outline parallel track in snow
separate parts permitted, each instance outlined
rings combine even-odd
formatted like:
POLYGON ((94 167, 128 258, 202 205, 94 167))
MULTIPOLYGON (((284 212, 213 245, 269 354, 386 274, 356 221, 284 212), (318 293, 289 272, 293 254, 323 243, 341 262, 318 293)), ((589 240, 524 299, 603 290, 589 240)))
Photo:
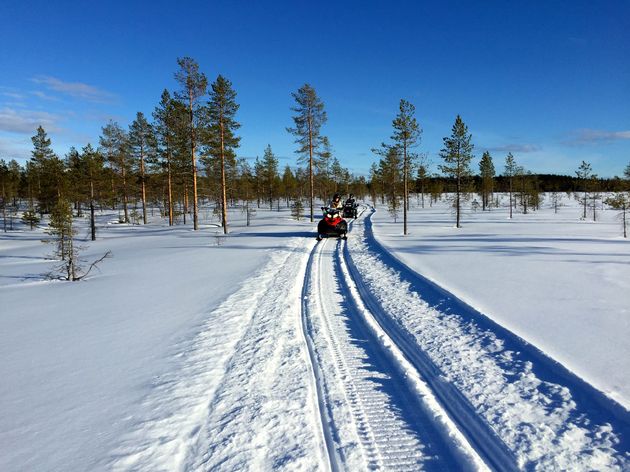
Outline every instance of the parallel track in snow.
POLYGON ((371 317, 427 384, 459 432, 463 434, 488 467, 497 470, 629 470, 630 414, 535 348, 459 300, 452 294, 416 274, 393 257, 375 240, 368 216, 348 244, 342 244, 341 258, 349 275, 343 279, 348 284, 346 288, 356 290, 356 297, 365 307, 365 318, 371 317))
POLYGON ((435 402, 428 406, 427 393, 421 396, 406 377, 410 375, 392 355, 381 339, 382 333, 375 332, 364 317, 357 303, 348 292, 347 272, 343 268, 341 247, 344 243, 324 240, 313 249, 307 267, 303 291, 302 320, 314 373, 324 439, 331 470, 453 470, 484 469, 483 464, 461 437, 444 427, 444 412, 437 410, 435 402))

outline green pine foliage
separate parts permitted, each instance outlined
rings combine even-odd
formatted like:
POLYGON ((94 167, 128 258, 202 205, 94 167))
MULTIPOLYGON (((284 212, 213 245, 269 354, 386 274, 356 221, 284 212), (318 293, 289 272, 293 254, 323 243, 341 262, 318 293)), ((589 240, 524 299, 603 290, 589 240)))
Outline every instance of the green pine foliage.
POLYGON ((470 167, 473 156, 473 151, 474 145, 471 143, 472 137, 460 116, 458 115, 452 128, 451 136, 443 138, 444 143, 444 147, 439 153, 445 163, 439 166, 441 172, 455 181, 455 194, 453 205, 456 215, 456 227, 461 228, 461 217, 462 199, 466 197, 465 189, 465 185, 472 172, 470 167))
POLYGON ((486 210, 491 206, 492 196, 494 185, 495 170, 491 155, 488 151, 485 151, 480 161, 479 166, 481 181, 481 185, 482 211, 486 210))
POLYGON ((604 203, 608 205, 612 208, 618 211, 618 216, 622 223, 623 237, 627 239, 628 214, 630 210, 630 192, 619 192, 605 199, 604 203))
POLYGON ((286 128, 288 132, 294 135, 298 148, 295 152, 299 155, 299 163, 308 163, 310 221, 314 222, 314 168, 317 157, 328 151, 328 140, 321 133, 321 127, 327 122, 327 117, 322 100, 318 97, 314 88, 308 84, 304 84, 297 92, 292 94, 296 104, 291 110, 296 113, 293 117, 295 128, 286 128))
POLYGON ((205 151, 206 170, 209 176, 213 176, 220 184, 219 199, 221 203, 221 218, 224 234, 228 234, 227 208, 228 202, 228 180, 231 187, 235 179, 236 163, 235 149, 239 147, 240 139, 234 132, 241 126, 234 118, 240 106, 236 103, 236 94, 230 81, 220 74, 211 86, 210 98, 204 110, 204 129, 202 135, 205 151))

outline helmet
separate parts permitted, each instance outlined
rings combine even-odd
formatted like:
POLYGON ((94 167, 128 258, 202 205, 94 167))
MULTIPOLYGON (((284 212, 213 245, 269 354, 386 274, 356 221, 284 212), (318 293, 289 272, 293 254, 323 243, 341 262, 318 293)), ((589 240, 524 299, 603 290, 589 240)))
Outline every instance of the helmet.
POLYGON ((340 199, 340 195, 337 193, 335 193, 333 197, 333 200, 338 200, 340 199))
POLYGON ((350 193, 349 198, 354 198, 354 196, 355 195, 351 194, 350 193))

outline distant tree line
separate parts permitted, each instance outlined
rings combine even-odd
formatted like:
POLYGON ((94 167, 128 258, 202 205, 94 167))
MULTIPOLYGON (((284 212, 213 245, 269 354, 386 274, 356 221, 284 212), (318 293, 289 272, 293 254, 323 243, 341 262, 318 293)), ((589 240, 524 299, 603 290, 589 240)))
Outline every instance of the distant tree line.
POLYGON ((403 99, 393 120, 391 136, 372 150, 378 160, 372 164, 368 176, 355 176, 342 166, 323 130, 327 117, 324 104, 311 85, 305 84, 292 94, 295 104, 291 109, 294 126, 286 129, 295 137, 298 166, 285 165, 283 169, 270 144, 262 151, 262 157, 250 158, 236 157, 240 145, 237 95, 230 81, 220 74, 211 84, 193 58, 177 58, 178 68, 174 75, 180 89, 174 91, 164 90, 149 118, 140 111, 127 127, 111 120, 103 126, 98 144, 69 149, 65 156, 56 155, 46 131, 40 126, 32 138, 32 156, 23 166, 14 161, 0 160, 0 201, 4 231, 10 230, 17 215, 33 229, 44 215, 52 213, 60 202, 69 202, 75 215, 89 214, 92 240, 96 238, 95 211, 107 209, 118 211, 120 223, 146 224, 151 216, 162 216, 170 225, 191 224, 196 231, 199 227, 201 206, 206 221, 215 216, 226 234, 229 228, 228 208, 239 208, 246 212, 248 225, 258 208, 291 208, 294 216, 299 219, 307 201, 311 222, 314 218, 316 200, 327 201, 333 193, 353 194, 360 200, 370 199, 374 205, 385 205, 395 221, 402 212, 403 234, 407 234, 407 215, 413 195, 422 208, 444 197, 449 198, 453 206, 456 226, 461 227, 462 208, 471 200, 472 207, 487 212, 500 205, 498 194, 507 194, 510 218, 515 210, 526 213, 540 209, 543 193, 549 193, 557 212, 563 192, 578 195, 583 209, 582 218, 597 218, 597 208, 606 203, 615 208, 625 209, 630 178, 630 164, 622 176, 604 180, 594 173, 589 163, 583 162, 573 175, 535 174, 528 170, 510 153, 499 162, 486 150, 475 165, 473 138, 462 118, 458 115, 448 136, 444 137, 439 163, 433 167, 426 154, 418 152, 422 129, 416 118, 414 105, 403 99), (611 193, 621 194, 615 201, 603 196, 611 193), (435 166, 440 173, 430 172, 435 166))
POLYGON ((64 157, 54 152, 46 130, 40 126, 33 137, 32 157, 22 166, 16 161, 0 160, 0 198, 5 231, 13 225, 13 216, 21 214, 24 222, 34 227, 44 215, 49 215, 60 201, 71 203, 75 216, 90 212, 92 239, 96 238, 95 211, 106 209, 119 210, 121 223, 146 224, 151 213, 158 211, 171 225, 192 223, 194 229, 198 229, 200 203, 213 211, 224 231, 228 232, 228 207, 240 207, 248 212, 248 223, 256 208, 303 207, 302 200, 309 200, 312 220, 314 199, 328 200, 334 192, 367 194, 366 178, 353 176, 334 155, 328 139, 320 131, 326 119, 323 104, 312 87, 306 84, 293 94, 297 106, 293 107, 295 127, 288 129, 297 139, 300 168, 287 165, 282 168, 270 144, 262 151, 262 158, 237 158, 236 150, 239 146, 236 93, 230 81, 220 74, 211 84, 191 57, 177 59, 178 68, 174 75, 180 87, 174 92, 164 90, 150 118, 140 111, 126 128, 113 120, 104 125, 97 145, 87 144, 81 149, 71 148, 64 157))

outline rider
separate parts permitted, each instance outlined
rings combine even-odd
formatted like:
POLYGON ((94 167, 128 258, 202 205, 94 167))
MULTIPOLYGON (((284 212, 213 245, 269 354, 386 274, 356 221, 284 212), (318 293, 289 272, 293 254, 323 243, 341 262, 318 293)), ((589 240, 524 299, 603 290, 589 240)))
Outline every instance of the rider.
POLYGON ((354 205, 355 201, 354 195, 352 194, 350 194, 348 199, 345 202, 346 205, 354 205))
POLYGON ((331 202, 329 206, 329 208, 337 209, 341 209, 343 206, 342 202, 341 204, 340 195, 337 193, 335 193, 331 202))

